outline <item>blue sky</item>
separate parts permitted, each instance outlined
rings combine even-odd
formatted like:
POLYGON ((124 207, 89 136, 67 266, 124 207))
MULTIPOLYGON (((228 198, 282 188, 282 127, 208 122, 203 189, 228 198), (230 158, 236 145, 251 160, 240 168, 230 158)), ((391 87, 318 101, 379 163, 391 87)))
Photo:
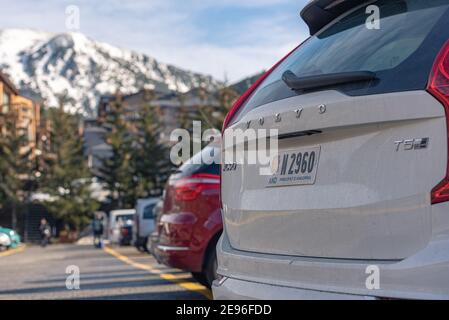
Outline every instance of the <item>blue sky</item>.
POLYGON ((308 0, 144 0, 20 0, 0 0, 0 28, 28 28, 53 32, 66 32, 65 21, 65 7, 73 4, 80 8, 80 31, 93 39, 145 53, 161 61, 173 64, 183 68, 212 75, 222 80, 226 74, 231 82, 269 67, 307 36, 307 28, 300 18, 299 13, 308 0))

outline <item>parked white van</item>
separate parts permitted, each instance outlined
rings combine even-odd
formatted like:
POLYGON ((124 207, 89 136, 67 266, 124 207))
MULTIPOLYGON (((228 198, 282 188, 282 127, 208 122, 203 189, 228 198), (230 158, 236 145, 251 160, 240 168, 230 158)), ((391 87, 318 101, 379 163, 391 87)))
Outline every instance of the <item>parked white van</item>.
POLYGON ((148 238, 155 228, 155 220, 154 209, 159 201, 159 198, 149 198, 145 199, 138 199, 136 206, 136 213, 134 217, 133 238, 133 243, 139 251, 148 251, 147 244, 148 238))
POLYGON ((111 211, 109 216, 108 231, 108 238, 111 243, 116 244, 120 243, 120 228, 128 223, 133 223, 134 216, 136 211, 135 209, 130 209, 128 210, 115 210, 111 211))

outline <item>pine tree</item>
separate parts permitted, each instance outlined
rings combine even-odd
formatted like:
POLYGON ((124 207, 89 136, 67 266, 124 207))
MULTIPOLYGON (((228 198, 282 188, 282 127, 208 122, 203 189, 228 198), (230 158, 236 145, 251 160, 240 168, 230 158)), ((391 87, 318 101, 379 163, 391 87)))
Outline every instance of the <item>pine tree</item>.
POLYGON ((177 122, 180 128, 188 130, 191 130, 192 122, 192 117, 187 107, 186 106, 186 98, 185 94, 179 92, 176 96, 179 103, 179 107, 177 113, 177 122))
POLYGON ((31 151, 28 147, 27 128, 19 126, 17 113, 15 108, 11 108, 6 114, 2 114, 0 120, 1 124, 0 141, 0 200, 3 207, 7 207, 11 212, 11 225, 14 230, 17 226, 17 217, 19 208, 25 197, 25 189, 27 182, 30 178, 33 170, 30 158, 31 151))
POLYGON ((53 108, 48 111, 47 116, 51 124, 50 138, 51 144, 51 152, 45 159, 46 165, 42 181, 43 187, 43 191, 49 193, 52 199, 47 203, 47 207, 54 216, 72 225, 79 230, 89 222, 89 218, 98 207, 98 202, 91 198, 91 188, 92 178, 83 153, 83 140, 82 135, 79 129, 80 117, 64 112, 62 102, 59 108, 53 108))
POLYGON ((160 137, 163 128, 161 122, 161 109, 154 106, 149 102, 141 107, 139 111, 139 116, 135 124, 135 142, 133 148, 133 159, 136 176, 138 180, 137 192, 139 197, 144 198, 161 194, 166 180, 168 176, 171 167, 169 160, 168 148, 161 142, 160 137))
POLYGON ((209 93, 203 89, 200 95, 200 99, 202 102, 199 107, 199 111, 202 118, 204 124, 209 128, 213 128, 221 130, 225 118, 227 114, 231 108, 234 102, 238 97, 237 92, 230 87, 225 83, 217 91, 213 93, 209 93))
POLYGON ((100 170, 101 178, 106 184, 107 188, 110 193, 109 197, 112 204, 122 208, 131 208, 135 205, 135 201, 137 197, 137 180, 135 176, 135 169, 132 155, 133 147, 133 139, 131 123, 128 118, 120 98, 118 96, 115 101, 109 105, 110 109, 105 120, 104 126, 108 131, 106 137, 106 141, 110 148, 110 156, 102 160, 102 166, 100 170))

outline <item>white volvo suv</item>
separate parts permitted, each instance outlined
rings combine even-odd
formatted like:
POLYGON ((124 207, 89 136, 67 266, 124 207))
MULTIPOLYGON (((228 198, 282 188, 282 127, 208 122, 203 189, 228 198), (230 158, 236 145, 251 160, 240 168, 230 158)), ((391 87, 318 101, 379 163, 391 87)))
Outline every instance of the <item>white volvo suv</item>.
MULTIPOLYGON (((224 231, 217 247, 219 280, 214 281, 213 292, 215 299, 343 299, 374 298, 449 299, 449 183, 448 150, 449 86, 449 0, 378 0, 360 5, 360 1, 312 0, 300 13, 310 28, 311 37, 264 75, 234 106, 225 122, 224 131, 239 129, 278 129, 278 155, 271 160, 271 175, 262 175, 258 164, 223 164, 222 169, 222 202, 224 231)), ((248 147, 248 141, 228 141, 225 134, 223 152, 242 144, 248 147)))

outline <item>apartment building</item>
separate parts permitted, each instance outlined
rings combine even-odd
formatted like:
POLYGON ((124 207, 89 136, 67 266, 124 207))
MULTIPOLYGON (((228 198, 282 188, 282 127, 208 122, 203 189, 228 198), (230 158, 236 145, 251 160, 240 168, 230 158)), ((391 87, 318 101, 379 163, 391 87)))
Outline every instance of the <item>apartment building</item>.
POLYGON ((25 152, 30 152, 30 157, 34 159, 39 152, 38 147, 38 130, 41 123, 40 115, 41 101, 19 91, 5 74, 0 72, 0 133, 4 134, 6 129, 6 125, 5 121, 12 121, 10 116, 13 116, 16 123, 16 127, 24 132, 26 137, 26 144, 20 148, 25 152))

